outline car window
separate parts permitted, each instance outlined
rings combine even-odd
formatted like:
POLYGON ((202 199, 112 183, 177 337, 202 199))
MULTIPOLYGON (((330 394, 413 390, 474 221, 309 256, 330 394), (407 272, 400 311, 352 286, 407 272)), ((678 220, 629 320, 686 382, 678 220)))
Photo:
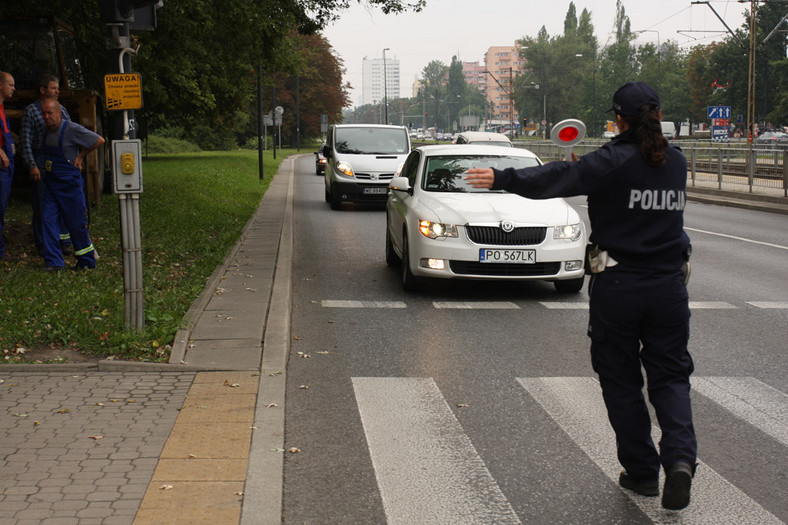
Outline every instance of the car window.
POLYGON ((404 164, 401 172, 401 176, 408 178, 410 186, 413 187, 415 183, 418 172, 418 168, 420 161, 420 154, 418 151, 414 151, 409 155, 404 164))
POLYGON ((507 141, 497 141, 481 140, 479 141, 472 141, 468 143, 473 144, 479 144, 499 146, 512 147, 512 146, 511 142, 507 141))
POLYGON ((335 145, 337 152, 348 154, 402 154, 409 152, 408 137, 404 129, 378 128, 365 128, 335 128, 335 145))
POLYGON ((508 156, 492 156, 486 155, 470 156, 464 155, 462 156, 442 156, 430 157, 425 164, 424 176, 422 180, 422 189, 435 192, 480 193, 490 192, 492 190, 472 188, 464 179, 466 171, 473 167, 503 169, 511 167, 517 169, 539 165, 539 161, 532 157, 508 156))

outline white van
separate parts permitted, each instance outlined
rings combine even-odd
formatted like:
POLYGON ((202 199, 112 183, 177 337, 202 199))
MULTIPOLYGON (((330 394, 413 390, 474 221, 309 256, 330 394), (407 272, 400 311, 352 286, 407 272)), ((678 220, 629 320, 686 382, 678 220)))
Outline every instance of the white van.
POLYGON ((667 121, 661 121, 661 127, 663 136, 669 140, 673 140, 677 137, 676 132, 676 128, 675 123, 667 121))
POLYGON ((402 126, 356 124, 330 126, 323 154, 328 160, 325 172, 325 200, 330 203, 332 209, 338 209, 343 201, 363 203, 375 203, 386 204, 388 189, 388 183, 398 172, 411 149, 410 139, 408 129, 402 126))

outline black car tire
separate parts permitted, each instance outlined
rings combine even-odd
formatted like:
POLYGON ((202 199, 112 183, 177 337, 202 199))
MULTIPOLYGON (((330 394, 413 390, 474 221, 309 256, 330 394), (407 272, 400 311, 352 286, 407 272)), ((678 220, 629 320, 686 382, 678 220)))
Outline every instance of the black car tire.
POLYGON ((407 235, 403 235, 401 266, 401 273, 403 289, 408 292, 418 291, 421 287, 421 282, 412 272, 410 267, 408 242, 407 235))
POLYGON ((332 190, 329 190, 329 200, 330 206, 332 210, 340 210, 342 201, 341 197, 332 190))
POLYGON ((584 281, 584 276, 576 279, 554 281, 554 285, 557 292, 562 293, 577 293, 581 291, 583 287, 584 281))
POLYGON ((386 231, 385 244, 385 257, 387 265, 391 266, 397 263, 399 259, 394 250, 393 245, 390 234, 389 223, 387 219, 386 231))

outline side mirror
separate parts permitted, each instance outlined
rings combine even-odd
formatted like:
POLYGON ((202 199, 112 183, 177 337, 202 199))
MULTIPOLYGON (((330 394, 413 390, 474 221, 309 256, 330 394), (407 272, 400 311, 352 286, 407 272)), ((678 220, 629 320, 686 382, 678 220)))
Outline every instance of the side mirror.
POLYGON ((321 151, 324 157, 329 158, 331 157, 331 149, 328 145, 324 145, 323 147, 322 145, 321 151))
POLYGON ((413 192, 407 177, 403 177, 394 177, 389 184, 389 189, 396 191, 402 191, 406 192, 412 196, 413 192))

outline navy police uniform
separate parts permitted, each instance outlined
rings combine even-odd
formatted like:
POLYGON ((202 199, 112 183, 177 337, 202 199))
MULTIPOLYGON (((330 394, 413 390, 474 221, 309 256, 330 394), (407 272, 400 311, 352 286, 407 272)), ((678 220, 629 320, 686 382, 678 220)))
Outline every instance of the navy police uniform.
POLYGON ((554 162, 533 168, 496 170, 493 189, 502 189, 534 199, 587 195, 592 232, 589 240, 610 255, 601 272, 593 274, 589 285, 590 305, 589 335, 593 368, 599 377, 610 421, 616 433, 619 460, 634 481, 658 480, 660 463, 666 470, 678 460, 695 465, 697 446, 692 420, 689 377, 693 370, 693 363, 687 349, 690 315, 684 269, 690 250, 690 241, 683 229, 683 212, 686 201, 686 159, 679 149, 668 146, 664 165, 652 166, 645 161, 633 139, 633 131, 627 130, 597 150, 585 155, 578 162, 554 162), (653 405, 662 431, 659 453, 652 442, 650 418, 642 392, 643 384, 641 363, 647 374, 649 399, 653 405))
MULTIPOLYGON (((64 145, 67 129, 71 126, 80 126, 64 119, 57 132, 57 142, 53 145, 49 138, 49 129, 44 137, 41 157, 45 168, 42 174, 43 191, 41 204, 44 259, 48 267, 61 268, 65 265, 60 243, 60 219, 62 218, 71 236, 78 268, 94 268, 96 264, 95 251, 89 237, 86 218, 86 205, 81 172, 67 155, 64 145)), ((91 147, 98 138, 96 134, 82 128, 80 132, 85 133, 80 145, 84 147, 91 147)))

